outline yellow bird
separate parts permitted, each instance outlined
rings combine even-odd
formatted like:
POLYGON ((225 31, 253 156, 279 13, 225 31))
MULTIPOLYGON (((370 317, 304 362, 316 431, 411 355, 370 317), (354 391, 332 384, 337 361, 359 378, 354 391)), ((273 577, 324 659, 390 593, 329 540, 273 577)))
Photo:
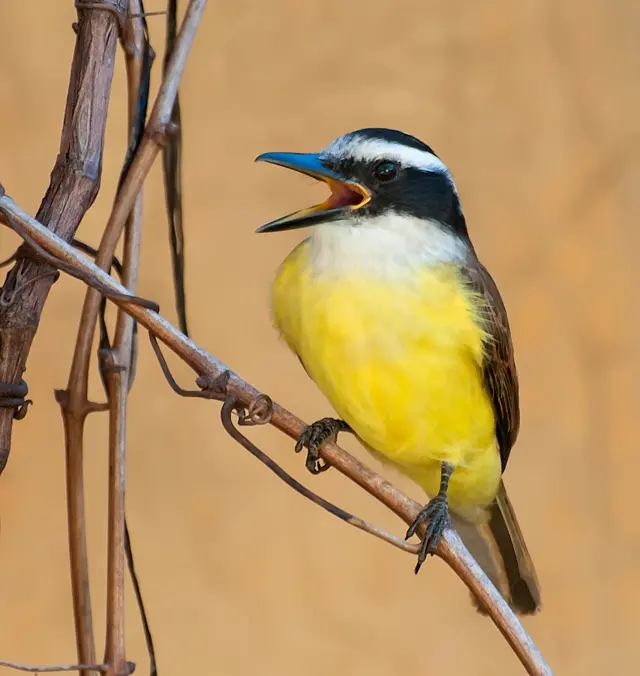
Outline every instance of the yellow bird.
POLYGON ((277 329, 341 418, 325 418, 307 428, 296 448, 308 447, 307 466, 314 474, 326 468, 318 459, 318 447, 341 431, 353 432, 373 455, 394 466, 417 483, 431 499, 406 533, 409 538, 423 521, 427 523, 415 573, 434 550, 451 513, 462 538, 517 612, 534 613, 541 603, 536 574, 501 477, 519 429, 518 383, 507 314, 494 281, 478 259, 470 240, 456 187, 447 167, 428 146, 409 134, 370 127, 340 137, 319 153, 265 153, 256 159, 283 166, 326 182, 333 193, 324 203, 294 213, 260 227, 258 233, 313 226, 312 234, 291 252, 282 265, 273 285, 272 312, 277 329))

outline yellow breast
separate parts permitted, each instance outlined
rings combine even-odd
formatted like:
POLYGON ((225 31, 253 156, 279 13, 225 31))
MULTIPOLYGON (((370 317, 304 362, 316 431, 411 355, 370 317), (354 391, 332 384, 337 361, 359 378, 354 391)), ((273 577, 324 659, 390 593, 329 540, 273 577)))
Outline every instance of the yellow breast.
POLYGON ((310 263, 310 246, 308 240, 293 251, 283 264, 274 283, 272 307, 276 326, 337 412, 368 447, 402 469, 432 495, 438 490, 440 461, 447 460, 458 466, 450 485, 450 504, 487 504, 494 496, 501 472, 495 437, 495 425, 492 407, 482 383, 483 335, 478 318, 482 308, 478 299, 465 286, 455 264, 426 265, 405 278, 393 280, 360 268, 335 274, 318 274, 310 263))

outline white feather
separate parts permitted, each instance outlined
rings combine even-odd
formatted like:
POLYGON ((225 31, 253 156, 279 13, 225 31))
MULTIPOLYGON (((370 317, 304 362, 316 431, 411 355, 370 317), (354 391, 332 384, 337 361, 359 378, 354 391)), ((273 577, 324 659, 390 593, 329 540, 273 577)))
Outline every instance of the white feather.
POLYGON ((438 158, 430 152, 391 142, 382 139, 368 138, 346 135, 335 140, 324 149, 321 154, 332 157, 348 157, 358 161, 391 160, 398 162, 404 167, 411 167, 424 171, 441 173, 447 177, 455 189, 455 185, 447 166, 438 158))
POLYGON ((420 266, 449 262, 461 262, 467 256, 467 247, 462 240, 435 220, 427 220, 393 212, 388 212, 379 216, 368 218, 360 226, 350 219, 315 226, 311 239, 311 259, 315 274, 338 274, 355 270, 373 273, 377 276, 389 278, 399 278, 409 276, 420 266))

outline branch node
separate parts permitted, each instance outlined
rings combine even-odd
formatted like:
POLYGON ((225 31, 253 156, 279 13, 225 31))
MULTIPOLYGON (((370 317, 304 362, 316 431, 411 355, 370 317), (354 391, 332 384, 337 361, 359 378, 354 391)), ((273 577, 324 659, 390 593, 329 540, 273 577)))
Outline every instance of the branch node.
POLYGON ((77 11, 91 9, 109 11, 115 15, 121 35, 123 35, 125 30, 125 25, 128 13, 128 7, 127 3, 120 0, 75 0, 75 6, 77 11))
POLYGON ((109 373, 120 373, 125 371, 128 369, 123 365, 118 363, 114 350, 107 348, 98 350, 98 356, 102 363, 106 372, 109 373))
POLYGON ((226 396, 228 393, 228 385, 231 377, 231 373, 228 369, 215 376, 211 374, 203 374, 196 379, 196 383, 202 391, 202 396, 206 398, 220 399, 222 396, 226 396))

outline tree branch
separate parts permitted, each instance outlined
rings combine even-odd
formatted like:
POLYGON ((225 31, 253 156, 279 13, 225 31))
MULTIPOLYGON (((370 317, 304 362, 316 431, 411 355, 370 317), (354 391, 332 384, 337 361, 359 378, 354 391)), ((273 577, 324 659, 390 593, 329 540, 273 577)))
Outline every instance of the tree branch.
MULTIPOLYGON (((103 355, 109 407, 109 470, 106 631, 104 661, 109 667, 107 674, 111 676, 129 676, 129 666, 126 659, 125 636, 125 490, 126 431, 128 392, 132 378, 134 331, 135 321, 120 309, 117 314, 114 344, 107 354, 103 355)), ((128 22, 123 41, 127 70, 130 142, 129 147, 134 153, 139 145, 139 133, 145 122, 148 92, 143 91, 141 100, 141 88, 148 85, 151 53, 142 21, 138 19, 128 22)), ((135 293, 138 275, 142 227, 142 189, 140 189, 125 225, 125 235, 122 274, 122 284, 135 293)), ((129 14, 142 14, 142 8, 139 0, 130 0, 129 14)))
MULTIPOLYGON (((83 664, 63 665, 41 666, 32 666, 19 663, 4 661, 0 661, 0 666, 26 672, 35 673, 49 673, 58 672, 83 671, 103 673, 107 673, 108 667, 106 664, 83 664)), ((130 663, 131 671, 128 673, 132 673, 135 667, 134 663, 130 663)))
MULTIPOLYGON (((112 80, 118 32, 117 10, 123 18, 126 14, 126 0, 115 0, 110 3, 112 11, 102 11, 103 2, 94 2, 92 8, 78 9, 79 21, 60 145, 60 151, 51 175, 51 182, 37 214, 38 219, 67 241, 71 240, 84 215, 93 202, 99 190, 105 125, 112 80)), ((3 290, 15 288, 17 277, 21 278, 20 288, 13 296, 10 304, 0 307, 0 382, 16 384, 20 382, 42 310, 53 281, 50 267, 18 256, 16 263, 7 275, 3 290)), ((10 450, 13 419, 13 409, 0 409, 0 472, 4 469, 10 450)), ((82 662, 93 663, 94 659, 87 657, 82 662)))
MULTIPOLYGON (((99 190, 106 119, 114 67, 119 26, 126 15, 126 0, 119 0, 110 3, 94 2, 90 8, 78 9, 77 36, 72 65, 59 153, 47 192, 37 213, 38 218, 67 242, 72 239, 84 215, 93 202, 99 190), (103 11, 108 3, 110 11, 103 11)), ((15 383, 20 381, 45 302, 53 280, 50 266, 27 258, 18 253, 15 265, 7 275, 4 288, 14 286, 15 291, 10 305, 0 308, 0 382, 15 383), (20 288, 15 290, 15 279, 22 277, 20 288)), ((84 664, 96 663, 91 617, 88 577, 81 561, 86 560, 86 541, 81 536, 72 548, 72 588, 75 613, 78 660, 84 664)), ((82 495, 82 458, 67 456, 67 471, 77 476, 78 482, 69 488, 68 498, 70 521, 78 529, 70 533, 70 541, 79 533, 84 533, 84 503, 76 498, 82 495)), ((12 409, 0 409, 0 473, 4 467, 10 451, 13 414, 12 409)), ((74 432, 65 425, 67 440, 74 432)))
MULTIPOLYGON (((550 676, 552 672, 515 615, 462 543, 455 531, 447 529, 441 539, 436 554, 450 566, 481 603, 529 673, 535 676, 550 676)), ((156 313, 126 300, 119 295, 112 300, 162 341, 197 373, 210 379, 217 379, 225 372, 229 372, 226 388, 228 394, 235 396, 243 405, 248 406, 261 393, 232 372, 221 362, 178 331, 173 325, 156 313)), ((27 214, 5 195, 0 198, 0 210, 20 225, 19 235, 34 241, 60 260, 75 267, 90 284, 98 283, 118 294, 126 294, 127 290, 107 274, 27 214)), ((408 524, 412 523, 421 506, 402 493, 386 480, 351 456, 334 443, 326 443, 320 450, 321 457, 385 505, 408 524)), ((296 440, 306 427, 302 421, 274 402, 270 423, 296 440)))
MULTIPOLYGON (((132 137, 136 141, 128 154, 115 201, 96 256, 96 264, 105 269, 110 267, 117 244, 127 223, 126 252, 129 264, 123 283, 135 286, 138 251, 140 242, 141 192, 143 182, 162 144, 182 73, 206 0, 191 0, 177 40, 174 57, 169 64, 148 123, 145 129, 146 103, 140 121, 138 97, 144 66, 143 27, 141 18, 135 18, 128 22, 123 38, 125 47, 129 96, 129 117, 132 137), (135 138, 144 127, 143 139, 135 138)), ((92 344, 102 297, 93 289, 87 289, 83 306, 67 389, 56 393, 63 414, 68 462, 68 512, 72 574, 79 601, 74 603, 78 641, 86 642, 92 633, 88 581, 88 565, 86 555, 82 468, 84 424, 87 414, 100 408, 88 400, 88 383, 92 344)), ((123 626, 124 560, 124 434, 133 323, 120 313, 116 328, 117 351, 110 355, 111 368, 106 370, 110 417, 110 467, 108 569, 108 602, 106 660, 119 675, 125 667, 123 626)), ((132 15, 142 14, 139 2, 131 2, 132 15)), ((96 661, 83 656, 79 654, 80 662, 96 661)))

